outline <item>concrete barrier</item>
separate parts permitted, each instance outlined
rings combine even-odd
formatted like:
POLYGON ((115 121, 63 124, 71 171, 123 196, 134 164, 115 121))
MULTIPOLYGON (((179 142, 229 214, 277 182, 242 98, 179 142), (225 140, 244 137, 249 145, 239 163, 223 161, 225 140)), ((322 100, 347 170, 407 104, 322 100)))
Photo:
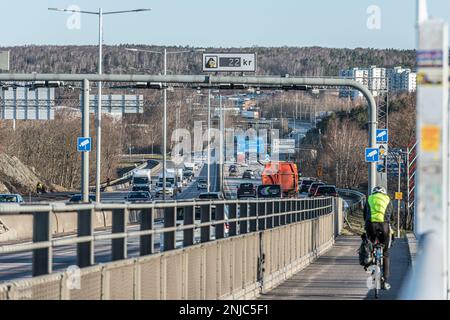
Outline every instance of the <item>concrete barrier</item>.
MULTIPOLYGON (((31 240, 33 235, 33 216, 30 214, 22 214, 16 215, 1 215, 0 219, 6 230, 7 231, 0 234, 0 242, 23 241, 31 240)), ((60 213, 52 213, 52 235, 55 236, 76 232, 78 227, 77 224, 77 212, 64 212, 60 213)), ((97 229, 107 228, 112 226, 112 215, 111 211, 100 211, 95 213, 93 220, 94 228, 97 229)), ((128 222, 133 223, 138 221, 130 221, 128 222)))
POLYGON ((407 235, 406 233, 406 238, 408 247, 409 255, 409 261, 412 268, 413 269, 415 268, 416 262, 416 257, 418 249, 418 241, 414 233, 408 233, 407 235))

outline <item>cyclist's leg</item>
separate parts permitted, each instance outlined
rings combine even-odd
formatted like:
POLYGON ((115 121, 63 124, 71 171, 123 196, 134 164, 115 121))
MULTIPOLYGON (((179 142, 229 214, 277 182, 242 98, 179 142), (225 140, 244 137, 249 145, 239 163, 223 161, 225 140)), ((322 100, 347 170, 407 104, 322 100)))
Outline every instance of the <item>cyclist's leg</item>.
POLYGON ((375 242, 376 238, 376 231, 375 224, 371 222, 368 222, 366 225, 366 231, 368 239, 373 243, 375 242))
POLYGON ((384 244, 383 253, 383 266, 384 279, 387 283, 390 275, 390 264, 389 253, 390 237, 390 233, 389 224, 388 223, 384 223, 379 227, 381 227, 382 235, 380 235, 380 242, 384 244))

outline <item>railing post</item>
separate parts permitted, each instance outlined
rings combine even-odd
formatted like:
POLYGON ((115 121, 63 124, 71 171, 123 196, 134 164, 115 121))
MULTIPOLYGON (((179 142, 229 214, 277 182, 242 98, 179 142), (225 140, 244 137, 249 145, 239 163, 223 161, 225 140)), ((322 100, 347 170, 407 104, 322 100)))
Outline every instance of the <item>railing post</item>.
MULTIPOLYGON (((51 225, 50 212, 37 212, 33 214, 33 243, 46 242, 51 241, 51 225)), ((47 248, 37 249, 33 250, 32 261, 32 273, 33 277, 43 275, 50 274, 52 271, 52 249, 51 245, 47 248)))
MULTIPOLYGON (((122 233, 126 232, 126 222, 127 218, 126 209, 112 209, 112 233, 122 233)), ((125 259, 127 258, 127 254, 126 237, 122 237, 124 238, 112 239, 112 259, 113 261, 125 259)))
MULTIPOLYGON (((201 223, 211 222, 211 203, 209 202, 210 203, 203 204, 200 206, 201 212, 201 223)), ((211 241, 210 240, 210 234, 211 234, 210 230, 210 226, 204 226, 202 227, 201 228, 201 241, 202 243, 211 241)))
MULTIPOLYGON (((195 210, 195 206, 187 206, 183 208, 183 213, 184 217, 183 218, 183 222, 184 226, 191 225, 193 225, 195 221, 195 216, 194 214, 195 210)), ((194 228, 190 228, 192 229, 185 229, 183 232, 183 246, 185 247, 193 245, 194 241, 194 228)))
POLYGON ((315 214, 315 218, 318 218, 319 216, 319 210, 320 212, 319 205, 319 201, 320 201, 319 199, 315 199, 314 202, 315 214))
POLYGON ((265 201, 262 203, 258 203, 258 230, 265 230, 266 228, 266 220, 265 216, 267 211, 267 202, 265 201))
MULTIPOLYGON (((272 215, 274 211, 274 201, 272 200, 266 204, 266 215, 272 215)), ((274 222, 274 217, 272 216, 273 217, 268 217, 266 220, 266 228, 269 229, 273 228, 274 222)))
MULTIPOLYGON (((145 208, 147 209, 142 209, 140 215, 141 219, 140 224, 140 230, 143 231, 148 230, 152 230, 153 228, 154 221, 153 220, 153 209, 149 208, 145 208)), ((154 250, 153 235, 144 235, 140 237, 140 255, 143 256, 152 254, 154 250)))
MULTIPOLYGON (((168 228, 175 227, 176 225, 176 207, 167 207, 165 208, 164 209, 164 228, 168 228)), ((163 251, 167 251, 175 249, 176 242, 175 239, 176 235, 175 231, 168 231, 163 233, 164 242, 163 240, 164 246, 163 251)))
POLYGON ((299 201, 299 221, 301 221, 305 220, 304 218, 304 214, 303 209, 304 211, 304 201, 305 200, 301 199, 299 201))
MULTIPOLYGON (((94 264, 94 242, 95 241, 91 240, 86 242, 80 243, 77 244, 77 265, 81 268, 90 266, 94 264)), ((90 210, 77 211, 77 230, 78 237, 89 236, 93 236, 93 221, 92 223, 93 215, 93 210, 89 209, 90 210)))
MULTIPOLYGON (((274 214, 276 214, 280 213, 280 209, 282 200, 276 200, 274 203, 274 214)), ((275 216, 273 222, 273 227, 277 228, 280 224, 280 216, 275 216)))
POLYGON ((297 202, 294 198, 294 200, 291 200, 291 212, 292 210, 291 217, 291 223, 295 223, 297 220, 297 202))
POLYGON ((307 218, 308 220, 312 218, 313 217, 312 208, 312 201, 313 200, 309 199, 307 201, 307 218))
POLYGON ((280 217, 280 225, 285 225, 286 223, 286 201, 284 200, 282 200, 280 204, 281 208, 280 209, 280 213, 282 213, 282 215, 280 217))
MULTIPOLYGON (((248 216, 248 203, 246 202, 240 204, 240 218, 247 218, 248 216)), ((241 220, 240 223, 240 234, 246 234, 248 231, 247 225, 248 225, 246 220, 241 220)))
POLYGON ((291 224, 292 222, 292 214, 290 213, 292 210, 292 208, 291 203, 292 205, 292 200, 288 200, 286 203, 286 224, 291 224))
MULTIPOLYGON (((218 221, 224 220, 224 204, 218 204, 216 205, 215 214, 215 220, 218 221)), ((224 238, 224 223, 219 223, 221 224, 215 225, 215 237, 216 239, 220 239, 224 238)))
MULTIPOLYGON (((258 215, 258 211, 257 213, 258 208, 257 204, 253 202, 251 203, 249 203, 249 216, 252 217, 257 217, 258 215)), ((257 231, 257 220, 250 220, 249 226, 250 232, 254 232, 257 231)))
MULTIPOLYGON (((233 203, 229 204, 229 219, 235 219, 237 216, 237 205, 234 201, 233 203)), ((235 236, 237 233, 237 223, 235 222, 230 222, 229 231, 229 236, 235 236)))
POLYGON ((291 223, 295 223, 297 220, 297 204, 295 199, 291 200, 291 212, 292 210, 291 217, 291 223))

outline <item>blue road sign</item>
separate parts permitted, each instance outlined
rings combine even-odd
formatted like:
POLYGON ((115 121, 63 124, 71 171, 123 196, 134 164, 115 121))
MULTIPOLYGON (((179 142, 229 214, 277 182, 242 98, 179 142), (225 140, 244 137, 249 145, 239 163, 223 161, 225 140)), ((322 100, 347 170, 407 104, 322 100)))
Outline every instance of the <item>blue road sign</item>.
POLYGON ((378 162, 379 160, 379 149, 377 148, 366 148, 365 155, 366 162, 378 162))
POLYGON ((90 152, 91 150, 91 138, 79 137, 77 139, 77 151, 80 152, 90 152))
POLYGON ((377 143, 381 143, 383 144, 388 142, 388 129, 377 129, 376 138, 377 143))

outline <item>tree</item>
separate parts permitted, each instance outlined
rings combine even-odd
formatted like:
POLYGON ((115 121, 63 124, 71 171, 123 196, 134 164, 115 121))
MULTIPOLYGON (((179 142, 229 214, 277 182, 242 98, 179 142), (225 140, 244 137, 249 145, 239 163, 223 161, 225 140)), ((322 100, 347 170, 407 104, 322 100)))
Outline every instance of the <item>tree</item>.
POLYGON ((366 164, 364 161, 364 149, 367 143, 367 133, 363 130, 354 122, 348 118, 342 119, 335 118, 330 121, 324 136, 324 153, 322 156, 325 172, 329 181, 334 181, 336 186, 342 188, 353 188, 357 186, 362 182, 367 180, 366 164))

